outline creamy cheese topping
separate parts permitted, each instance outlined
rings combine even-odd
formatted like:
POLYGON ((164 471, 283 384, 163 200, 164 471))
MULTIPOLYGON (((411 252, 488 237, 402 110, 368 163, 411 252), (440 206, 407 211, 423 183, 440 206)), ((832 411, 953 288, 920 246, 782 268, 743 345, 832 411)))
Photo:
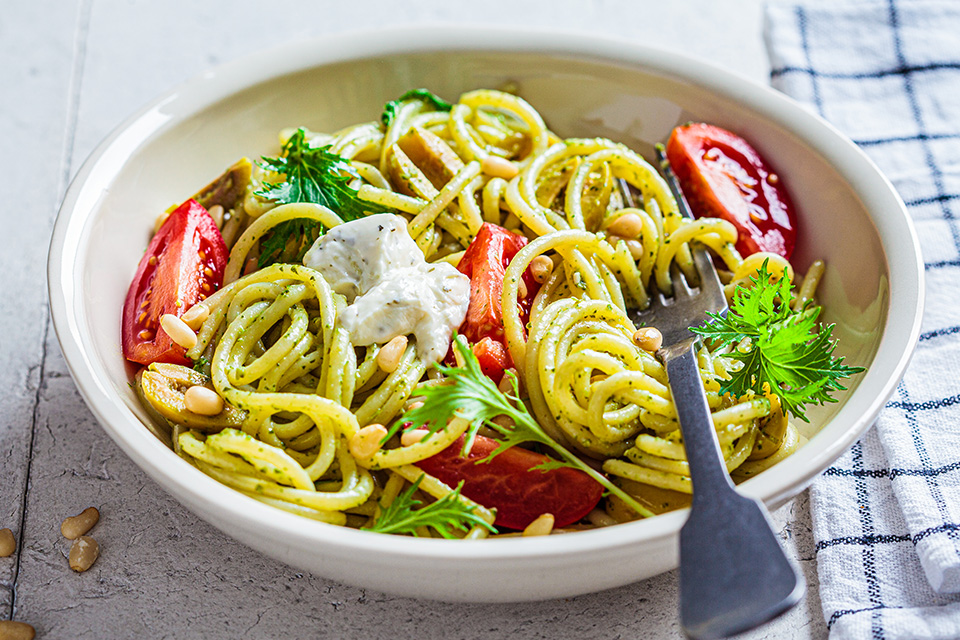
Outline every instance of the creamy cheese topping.
POLYGON ((340 315, 340 321, 355 345, 362 346, 386 343, 395 336, 413 334, 416 338, 419 356, 427 363, 440 361, 447 352, 453 331, 463 323, 469 303, 471 280, 447 263, 427 264, 421 251, 407 231, 405 219, 391 214, 377 214, 337 226, 318 239, 303 258, 304 265, 319 271, 334 291, 345 296, 349 305, 340 315))

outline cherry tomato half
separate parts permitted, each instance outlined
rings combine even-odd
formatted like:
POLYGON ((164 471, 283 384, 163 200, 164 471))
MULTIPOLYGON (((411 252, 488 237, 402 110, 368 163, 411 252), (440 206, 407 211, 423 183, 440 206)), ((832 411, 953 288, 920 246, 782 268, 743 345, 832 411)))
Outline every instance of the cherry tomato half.
MULTIPOLYGON (((490 223, 484 223, 477 235, 460 260, 458 269, 471 279, 471 295, 466 318, 459 331, 473 343, 487 337, 503 342, 503 318, 501 302, 506 267, 521 248, 527 244, 527 238, 490 223)), ((527 290, 527 295, 518 300, 522 322, 526 322, 533 299, 539 288, 529 269, 524 272, 523 281, 527 290)))
POLYGON ((163 314, 183 315, 192 305, 208 296, 220 287, 228 255, 228 251, 215 222, 200 204, 191 199, 173 211, 152 239, 139 265, 127 294, 122 314, 122 341, 124 358, 143 364, 162 362, 188 365, 193 362, 186 357, 184 349, 169 338, 159 325, 159 319, 163 314))
POLYGON ((499 384, 505 371, 511 364, 509 353, 503 343, 492 338, 485 337, 472 346, 472 350, 484 375, 499 384))
POLYGON ((692 123, 674 128, 667 145, 667 157, 680 182, 684 194, 696 217, 718 217, 729 221, 737 227, 739 234, 737 249, 744 256, 761 251, 776 253, 788 259, 792 253, 796 238, 796 216, 788 195, 778 175, 744 139, 726 130, 709 124, 692 123))
POLYGON ((555 527, 563 527, 578 521, 587 515, 598 503, 602 496, 603 487, 584 472, 569 468, 559 468, 544 472, 533 468, 550 460, 547 456, 518 447, 512 447, 499 454, 489 462, 480 462, 499 446, 498 441, 478 435, 467 457, 460 457, 464 441, 462 437, 440 453, 414 464, 452 487, 464 480, 462 494, 483 505, 497 510, 495 525, 521 531, 542 514, 551 513, 555 519, 555 527))

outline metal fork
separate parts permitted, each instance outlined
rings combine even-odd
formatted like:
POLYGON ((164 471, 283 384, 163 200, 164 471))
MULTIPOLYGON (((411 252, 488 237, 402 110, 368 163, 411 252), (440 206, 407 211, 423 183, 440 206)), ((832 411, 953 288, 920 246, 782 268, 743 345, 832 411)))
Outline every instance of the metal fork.
MULTIPOLYGON (((665 366, 682 433, 693 489, 691 512, 680 533, 680 622, 687 637, 698 639, 722 638, 749 630, 776 617, 800 602, 806 587, 794 564, 787 558, 773 530, 768 514, 762 502, 740 495, 730 480, 716 434, 698 366, 696 351, 700 339, 688 329, 708 321, 707 312, 727 314, 727 301, 709 253, 701 247, 691 248, 700 283, 698 289, 691 289, 676 264, 672 267, 673 295, 668 299, 658 292, 651 296, 651 308, 632 316, 635 323, 658 327, 664 340, 656 355, 665 366)), ((657 148, 658 161, 683 214, 692 216, 662 150, 657 148)))

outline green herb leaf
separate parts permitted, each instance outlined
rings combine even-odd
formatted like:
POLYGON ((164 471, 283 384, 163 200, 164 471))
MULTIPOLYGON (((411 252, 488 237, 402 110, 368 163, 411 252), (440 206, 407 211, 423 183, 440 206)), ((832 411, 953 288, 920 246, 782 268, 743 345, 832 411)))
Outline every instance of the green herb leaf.
POLYGON ((197 372, 205 375, 209 375, 210 363, 207 358, 202 354, 198 359, 194 361, 193 369, 197 372))
MULTIPOLYGON (((348 160, 329 151, 330 146, 312 147, 306 137, 306 130, 301 127, 289 139, 283 147, 281 156, 275 158, 263 157, 259 163, 262 168, 283 175, 284 180, 274 183, 265 183, 261 189, 254 192, 257 196, 282 204, 305 202, 323 205, 335 212, 345 221, 363 218, 369 208, 348 183, 359 176, 348 160)), ((261 241, 261 252, 258 264, 261 268, 283 258, 287 261, 299 260, 322 231, 319 224, 312 220, 291 220, 276 226, 261 241)))
POLYGON ((406 533, 416 536, 418 527, 430 526, 446 539, 456 538, 455 531, 466 532, 473 526, 481 526, 496 534, 495 528, 475 513, 476 506, 466 504, 459 498, 463 481, 449 494, 422 508, 418 508, 422 503, 412 497, 425 476, 421 475, 407 490, 397 496, 389 506, 383 509, 380 515, 372 525, 364 529, 381 533, 401 534, 406 533))
POLYGON ((728 357, 744 364, 721 387, 721 393, 730 393, 738 397, 750 393, 763 394, 765 382, 771 391, 778 396, 784 409, 801 420, 808 421, 803 411, 804 404, 820 404, 837 401, 829 394, 836 390, 846 390, 838 381, 865 369, 842 364, 843 358, 832 357, 837 344, 832 338, 833 325, 821 326, 816 321, 822 309, 809 304, 798 310, 791 309, 793 295, 790 280, 786 276, 771 284, 766 261, 757 274, 749 279, 749 286, 738 286, 726 317, 708 313, 711 320, 702 326, 690 330, 704 338, 735 347, 728 357))
POLYGON ((486 462, 514 445, 530 442, 542 444, 557 454, 561 459, 535 467, 544 471, 565 466, 583 471, 642 515, 649 516, 653 514, 615 485, 605 476, 591 467, 548 435, 537 422, 520 399, 516 376, 511 372, 506 373, 514 392, 508 395, 500 391, 490 378, 484 375, 474 354, 462 336, 454 338, 454 347, 461 356, 464 367, 450 367, 437 363, 436 367, 446 378, 444 385, 426 387, 419 391, 423 404, 407 412, 392 426, 387 439, 403 425, 409 430, 425 428, 432 434, 444 428, 450 418, 458 417, 471 423, 466 433, 464 449, 468 451, 480 426, 485 425, 497 432, 501 437, 499 446, 479 463, 486 462), (513 424, 507 427, 492 420, 499 416, 508 416, 513 424))
POLYGON ((440 111, 449 112, 452 108, 452 104, 444 100, 426 89, 421 88, 407 91, 397 99, 386 103, 381 118, 384 127, 388 127, 397 114, 399 107, 403 101, 411 99, 417 99, 422 100, 433 106, 435 110, 440 111))

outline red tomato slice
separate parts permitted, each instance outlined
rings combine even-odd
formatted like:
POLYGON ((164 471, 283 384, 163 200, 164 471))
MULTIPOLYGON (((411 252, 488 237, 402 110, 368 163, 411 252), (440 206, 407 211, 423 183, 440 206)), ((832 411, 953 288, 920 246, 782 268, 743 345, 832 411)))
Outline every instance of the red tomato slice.
POLYGON ((586 473, 570 468, 559 468, 544 472, 531 469, 552 459, 541 454, 517 447, 509 448, 486 463, 477 463, 499 446, 498 441, 478 435, 471 450, 465 458, 460 456, 465 439, 462 435, 457 441, 436 455, 416 463, 418 467, 453 487, 463 480, 462 494, 483 505, 497 510, 496 525, 512 529, 522 530, 543 513, 551 513, 555 519, 555 527, 564 527, 582 519, 596 506, 602 497, 603 487, 586 473))
POLYGON ((776 253, 788 259, 792 253, 796 237, 796 217, 787 192, 777 174, 744 139, 722 128, 702 123, 693 123, 674 128, 665 151, 695 217, 716 217, 728 220, 737 227, 739 234, 737 249, 744 256, 761 251, 776 253))
MULTIPOLYGON (((477 235, 465 252, 457 268, 471 279, 471 295, 466 318, 459 331, 473 344, 487 336, 503 343, 503 319, 501 299, 506 268, 517 253, 528 242, 527 238, 490 223, 484 223, 477 235)), ((523 279, 528 294, 517 302, 521 310, 521 319, 526 322, 533 299, 539 288, 529 269, 524 272, 523 279)))
POLYGON ((472 346, 472 350, 484 375, 492 379, 494 382, 499 383, 503 376, 505 369, 511 365, 510 357, 506 348, 503 343, 489 337, 485 337, 472 346))
POLYGON ((228 251, 216 224, 202 205, 191 199, 172 212, 151 241, 138 267, 125 299, 122 320, 122 341, 124 358, 143 364, 162 362, 188 365, 192 363, 182 347, 173 342, 159 326, 159 318, 165 314, 182 315, 193 305, 221 287, 228 251))

